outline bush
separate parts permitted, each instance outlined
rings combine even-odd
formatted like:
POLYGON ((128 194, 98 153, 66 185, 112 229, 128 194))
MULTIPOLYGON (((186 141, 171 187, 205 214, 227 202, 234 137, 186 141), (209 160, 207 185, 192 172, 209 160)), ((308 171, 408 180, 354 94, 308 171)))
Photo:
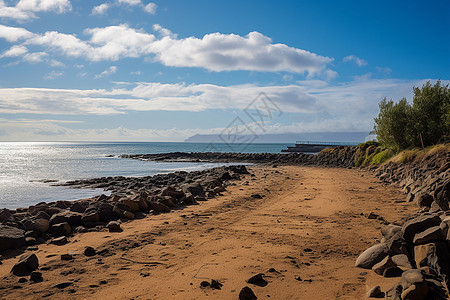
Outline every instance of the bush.
POLYGON ((372 165, 376 165, 381 164, 385 162, 390 159, 393 155, 393 153, 391 150, 387 149, 386 149, 382 151, 373 156, 370 164, 372 165))
POLYGON ((375 129, 378 139, 382 145, 396 152, 407 148, 427 146, 433 145, 444 141, 450 137, 450 92, 449 85, 442 85, 439 79, 434 86, 429 81, 420 88, 414 87, 414 95, 412 105, 404 98, 397 103, 383 99, 379 105, 380 111, 378 116, 375 120, 375 129))

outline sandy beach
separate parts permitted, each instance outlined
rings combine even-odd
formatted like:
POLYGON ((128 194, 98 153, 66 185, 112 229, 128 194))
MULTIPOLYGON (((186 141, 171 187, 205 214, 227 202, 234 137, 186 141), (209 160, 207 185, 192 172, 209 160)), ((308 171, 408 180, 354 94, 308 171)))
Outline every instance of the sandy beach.
POLYGON ((260 299, 364 299, 366 291, 376 285, 388 290, 399 278, 385 278, 367 270, 354 267, 356 257, 379 239, 382 220, 367 218, 372 211, 389 222, 394 222, 416 210, 413 205, 405 202, 405 195, 393 187, 383 184, 366 170, 313 167, 284 166, 275 168, 267 166, 253 166, 248 170, 256 176, 249 175, 227 188, 223 195, 205 202, 168 213, 122 223, 123 232, 111 233, 107 231, 75 234, 65 246, 40 245, 37 254, 44 281, 39 283, 17 283, 18 278, 9 274, 17 258, 5 259, 0 267, 1 284, 0 295, 1 299, 40 299, 44 298, 73 299, 77 298, 106 299, 237 299, 241 288, 249 286, 260 299), (257 273, 263 273, 268 284, 263 287, 245 282, 257 273), (223 285, 220 290, 200 286, 201 281, 217 280, 223 285), (95 248, 98 254, 90 257, 82 255, 86 245, 95 248), (73 260, 61 261, 60 254, 72 254, 73 260), (256 193, 262 195, 261 199, 250 197, 256 193), (66 283, 64 288, 54 287, 60 283, 66 283))

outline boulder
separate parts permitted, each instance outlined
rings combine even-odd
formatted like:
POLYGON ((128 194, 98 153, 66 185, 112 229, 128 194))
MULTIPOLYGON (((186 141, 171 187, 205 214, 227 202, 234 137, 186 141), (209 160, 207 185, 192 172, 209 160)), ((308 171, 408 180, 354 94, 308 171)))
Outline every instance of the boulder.
POLYGON ((68 240, 66 236, 62 236, 57 238, 52 239, 50 243, 56 245, 60 246, 63 245, 67 244, 68 242, 68 240))
POLYGON ((247 287, 242 288, 242 289, 239 294, 239 300, 257 300, 257 298, 252 289, 246 286, 247 287))
POLYGON ((84 213, 86 209, 85 207, 78 202, 74 202, 70 207, 70 211, 80 213, 84 213))
POLYGON ((389 253, 389 249, 385 243, 381 243, 373 246, 367 249, 362 253, 360 254, 355 263, 355 266, 358 267, 368 269, 372 268, 375 264, 382 260, 389 253))
POLYGON ((437 215, 422 215, 412 219, 405 222, 402 228, 403 238, 407 243, 412 244, 416 234, 424 231, 430 227, 437 226, 441 224, 441 218, 437 215))
POLYGON ((94 211, 88 211, 83 214, 82 219, 83 224, 90 223, 96 223, 100 221, 100 217, 97 211, 93 210, 94 211))
POLYGON ((111 221, 107 224, 107 228, 109 229, 109 232, 121 232, 122 230, 122 229, 119 222, 117 221, 111 221))
POLYGON ((380 298, 384 297, 384 293, 381 291, 381 287, 380 286, 376 286, 374 287, 368 291, 367 290, 366 297, 369 298, 380 298))
POLYGON ((66 222, 62 223, 60 223, 52 225, 51 230, 56 236, 68 236, 72 233, 71 226, 66 222))
POLYGON ((448 277, 450 274, 450 254, 447 248, 445 243, 441 242, 442 243, 432 243, 423 245, 419 245, 414 247, 414 257, 417 267, 429 267, 434 270, 440 275, 445 275, 448 277))
POLYGON ((413 243, 416 245, 425 244, 429 243, 433 241, 443 241, 445 238, 444 234, 440 226, 432 226, 434 227, 430 227, 424 231, 416 234, 414 237, 413 243))
POLYGON ((417 283, 410 286, 401 293, 401 299, 404 300, 425 300, 429 299, 428 297, 429 293, 429 289, 427 283, 425 282, 419 282, 421 283, 417 283))
POLYGON ((36 219, 42 219, 49 220, 50 218, 49 214, 48 214, 44 211, 39 211, 35 216, 36 219))
POLYGON ((431 207, 432 202, 434 201, 433 196, 426 192, 420 192, 419 194, 415 196, 415 200, 417 205, 420 207, 431 207))
POLYGON ((380 275, 383 275, 384 270, 388 268, 396 266, 395 265, 395 264, 392 260, 388 254, 386 257, 379 262, 375 264, 372 268, 375 272, 376 273, 380 275))
POLYGON ((39 266, 38 257, 34 254, 25 254, 20 257, 18 262, 14 265, 11 271, 13 275, 20 276, 25 276, 30 274, 31 272, 36 270, 39 266))
POLYGON ((72 226, 75 227, 81 225, 82 225, 82 214, 74 212, 68 211, 68 210, 53 215, 50 219, 50 224, 52 225, 62 223, 67 223, 72 226))
POLYGON ((0 225, 0 251, 6 250, 9 249, 18 248, 24 246, 26 242, 25 239, 25 232, 24 230, 9 226, 5 225, 0 225))
POLYGON ((125 198, 119 200, 119 203, 125 204, 129 208, 128 210, 132 212, 136 212, 140 211, 139 202, 139 200, 136 200, 125 198))
POLYGON ((48 219, 41 218, 36 220, 35 219, 34 225, 33 223, 34 227, 33 229, 39 233, 43 233, 49 230, 50 224, 48 219))
POLYGON ((435 201, 439 206, 442 210, 446 211, 449 210, 450 194, 450 179, 447 179, 447 180, 437 187, 435 191, 435 201))
POLYGON ((87 246, 84 251, 84 255, 90 257, 90 256, 94 256, 96 254, 96 250, 93 247, 87 246))
POLYGON ((171 209, 169 207, 162 203, 158 202, 150 202, 149 205, 152 210, 156 213, 167 213, 171 211, 171 209))
POLYGON ((37 271, 33 271, 32 273, 31 271, 30 277, 30 281, 36 283, 38 283, 43 281, 42 273, 37 271))
POLYGON ((411 269, 413 268, 411 264, 407 255, 403 254, 399 254, 391 257, 392 261, 396 264, 395 265, 405 271, 406 270, 411 269))
POLYGON ((107 203, 100 203, 96 209, 99 215, 100 221, 105 222, 109 221, 113 216, 113 206, 107 203))

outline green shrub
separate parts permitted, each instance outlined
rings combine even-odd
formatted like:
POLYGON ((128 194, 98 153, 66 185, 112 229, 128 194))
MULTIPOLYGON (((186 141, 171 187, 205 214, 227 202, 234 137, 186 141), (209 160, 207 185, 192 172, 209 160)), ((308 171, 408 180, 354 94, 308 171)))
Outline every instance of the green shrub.
POLYGON ((370 163, 372 165, 376 165, 384 163, 392 157, 394 153, 390 150, 389 149, 385 149, 373 156, 370 163))
POLYGON ((378 116, 375 120, 375 129, 378 139, 382 145, 396 152, 409 148, 427 146, 433 145, 444 141, 450 137, 450 90, 449 85, 442 85, 439 79, 434 86, 429 81, 420 88, 414 87, 414 94, 412 105, 404 98, 397 103, 392 100, 388 101, 384 98, 379 105, 380 111, 378 116))

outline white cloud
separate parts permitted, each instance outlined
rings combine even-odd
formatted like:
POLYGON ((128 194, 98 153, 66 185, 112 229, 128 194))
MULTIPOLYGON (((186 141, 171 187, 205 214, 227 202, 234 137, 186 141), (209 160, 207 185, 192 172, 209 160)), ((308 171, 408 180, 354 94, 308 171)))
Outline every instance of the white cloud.
POLYGON ((48 55, 46 52, 36 52, 32 53, 28 53, 23 56, 22 60, 26 62, 33 63, 38 63, 43 61, 48 55))
POLYGON ((177 34, 173 34, 169 29, 165 28, 158 24, 154 24, 152 28, 153 28, 153 30, 157 32, 162 36, 164 37, 167 36, 174 38, 177 38, 177 34))
POLYGON ((117 67, 115 66, 110 66, 109 68, 99 74, 94 77, 97 78, 101 78, 107 76, 108 76, 117 72, 117 67))
POLYGON ((51 71, 46 77, 45 75, 45 79, 50 80, 56 79, 57 78, 63 76, 64 73, 63 72, 51 71))
POLYGON ((378 72, 383 73, 387 75, 391 74, 392 71, 393 70, 388 67, 378 67, 377 65, 376 69, 378 72))
POLYGON ((359 67, 367 65, 367 61, 358 57, 354 55, 350 55, 343 58, 343 62, 345 62, 354 61, 359 67))
POLYGON ((150 14, 155 14, 156 12, 157 5, 154 3, 149 3, 143 7, 144 11, 150 14))
POLYGON ((24 11, 31 11, 35 12, 48 11, 53 11, 59 13, 63 13, 71 10, 72 8, 71 4, 69 0, 20 0, 16 7, 24 11))
POLYGON ((3 1, 0 1, 0 18, 5 18, 17 20, 17 21, 22 22, 27 20, 31 20, 37 17, 31 12, 27 11, 23 11, 20 9, 16 7, 9 7, 4 5, 3 1))
POLYGON ((16 42, 23 39, 28 39, 34 36, 34 34, 27 30, 23 28, 17 27, 13 27, 7 26, 0 24, 0 38, 4 38, 5 39, 9 42, 16 42))
MULTIPOLYGON (((71 57, 81 57, 93 61, 110 60, 114 61, 126 57, 138 58, 153 55, 153 59, 167 66, 180 67, 195 67, 218 72, 240 70, 270 72, 284 71, 294 73, 306 73, 311 77, 325 72, 325 76, 331 74, 325 66, 332 62, 332 58, 321 56, 305 50, 290 47, 284 44, 273 44, 271 39, 257 32, 252 32, 245 36, 215 33, 205 35, 202 39, 194 37, 179 39, 168 30, 156 24, 153 28, 164 35, 161 39, 156 39, 154 35, 144 31, 131 28, 126 24, 99 28, 86 29, 85 33, 91 36, 90 40, 84 41, 73 35, 50 31, 40 35, 34 35, 24 29, 20 32, 11 33, 7 36, 3 35, 0 27, 0 37, 4 37, 12 41, 29 36, 25 44, 40 45, 71 57)), ((12 30, 22 29, 4 26, 5 29, 12 30)))
POLYGON ((108 9, 109 9, 110 5, 108 3, 104 3, 94 7, 92 10, 92 14, 95 15, 101 15, 105 14, 108 9))
POLYGON ((28 50, 26 47, 18 45, 14 45, 16 46, 12 46, 9 50, 7 50, 0 55, 0 58, 5 57, 16 57, 21 56, 28 52, 28 50))
POLYGON ((0 1, 0 17, 14 19, 22 22, 23 21, 30 20, 36 18, 35 12, 47 12, 64 13, 73 9, 69 0, 21 0, 14 6, 6 6, 4 1, 0 1))
POLYGON ((143 73, 140 71, 134 71, 129 73, 132 75, 140 75, 143 73))
POLYGON ((134 6, 137 5, 142 5, 142 4, 141 0, 118 0, 116 1, 120 4, 126 4, 134 6))
POLYGON ((55 67, 63 67, 65 66, 62 62, 52 59, 49 61, 50 65, 50 66, 55 67))

